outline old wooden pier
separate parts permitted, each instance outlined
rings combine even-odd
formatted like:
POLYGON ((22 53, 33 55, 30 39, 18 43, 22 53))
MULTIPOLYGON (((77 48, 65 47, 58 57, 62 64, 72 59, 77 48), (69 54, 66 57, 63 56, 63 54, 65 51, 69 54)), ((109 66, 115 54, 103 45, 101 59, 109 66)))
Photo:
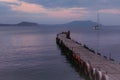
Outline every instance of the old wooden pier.
POLYGON ((120 64, 119 64, 112 60, 102 56, 100 54, 96 53, 92 50, 87 47, 88 46, 82 45, 79 43, 71 39, 69 30, 68 32, 63 32, 59 34, 57 34, 57 36, 56 41, 59 46, 61 49, 62 50, 66 51, 66 53, 64 53, 72 59, 70 60, 73 60, 78 66, 78 67, 82 69, 85 74, 85 75, 89 77, 89 79, 94 80, 120 80, 120 64))

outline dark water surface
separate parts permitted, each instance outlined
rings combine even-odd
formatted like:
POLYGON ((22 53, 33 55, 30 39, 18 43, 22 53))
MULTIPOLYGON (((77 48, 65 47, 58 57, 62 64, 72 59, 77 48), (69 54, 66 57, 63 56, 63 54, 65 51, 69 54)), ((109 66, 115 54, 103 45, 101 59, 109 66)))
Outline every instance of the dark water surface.
MULTIPOLYGON (((65 31, 69 29, 65 28, 59 28, 55 27, 53 28, 49 28, 43 27, 45 28, 37 27, 0 27, 0 80, 86 80, 81 77, 80 76, 66 59, 61 53, 55 42, 56 34, 62 31, 65 31)), ((103 27, 99 32, 99 38, 98 35, 98 31, 96 31, 91 28, 78 28, 80 29, 69 28, 70 31, 71 29, 72 38, 82 43, 83 44, 85 44, 91 48, 98 50, 103 55, 109 56, 109 54, 118 62, 120 62, 120 27, 114 27, 116 28, 110 27, 103 27), (98 43, 99 41, 99 45, 98 47, 98 43)))
POLYGON ((60 51, 55 42, 56 34, 56 33, 52 32, 54 33, 48 32, 47 34, 47 30, 42 30, 42 28, 34 27, 21 27, 23 28, 15 27, 0 27, 0 80, 81 80, 81 79, 83 80, 71 66, 68 62, 64 56, 62 56, 60 51))
POLYGON ((83 43, 81 44, 85 44, 90 48, 96 51, 97 52, 101 53, 102 56, 106 56, 107 58, 111 57, 112 58, 118 63, 120 63, 120 26, 101 26, 99 30, 95 30, 91 28, 80 29, 77 33, 73 33, 72 35, 73 39, 78 40, 76 41, 83 43))

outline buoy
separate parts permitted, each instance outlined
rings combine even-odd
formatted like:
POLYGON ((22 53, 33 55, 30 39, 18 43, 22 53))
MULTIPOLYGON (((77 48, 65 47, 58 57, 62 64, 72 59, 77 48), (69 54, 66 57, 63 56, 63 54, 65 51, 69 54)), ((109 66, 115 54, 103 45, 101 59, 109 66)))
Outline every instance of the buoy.
POLYGON ((92 68, 93 69, 91 65, 90 66, 89 71, 89 75, 88 75, 90 79, 91 80, 92 80, 92 74, 91 76, 92 72, 92 68))
POLYGON ((77 60, 76 58, 78 64, 79 64, 80 58, 79 56, 76 56, 77 60))
POLYGON ((73 53, 73 61, 77 64, 78 64, 78 60, 76 55, 77 54, 73 53))
POLYGON ((78 64, 81 69, 82 60, 79 58, 78 64))
POLYGON ((102 80, 102 72, 97 70, 96 69, 95 76, 96 80, 102 80))
POLYGON ((88 75, 89 75, 90 67, 89 63, 87 62, 85 62, 85 74, 88 75))
POLYGON ((91 70, 91 75, 90 73, 92 80, 95 80, 95 70, 97 69, 93 68, 91 70))
POLYGON ((103 74, 102 77, 102 79, 100 80, 109 80, 109 78, 107 74, 103 74))
POLYGON ((81 67, 83 71, 83 60, 81 60, 79 64, 80 64, 80 69, 81 67))
POLYGON ((74 60, 77 60, 76 54, 75 53, 73 54, 74 60))
POLYGON ((85 74, 85 62, 83 61, 82 65, 82 69, 85 74))

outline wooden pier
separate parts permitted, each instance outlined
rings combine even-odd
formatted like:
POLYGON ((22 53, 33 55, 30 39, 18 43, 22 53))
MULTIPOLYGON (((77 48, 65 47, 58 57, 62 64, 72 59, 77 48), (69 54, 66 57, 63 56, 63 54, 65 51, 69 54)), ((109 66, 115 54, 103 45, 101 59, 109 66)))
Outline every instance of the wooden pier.
POLYGON ((98 53, 95 53, 94 50, 89 49, 87 46, 83 45, 82 45, 79 43, 71 39, 70 34, 70 32, 63 32, 59 34, 57 34, 57 36, 56 41, 59 46, 61 49, 62 50, 66 51, 66 53, 64 53, 72 59, 70 60, 73 60, 78 66, 78 67, 82 69, 86 76, 88 76, 90 80, 120 80, 120 64, 119 64, 112 60, 102 56, 98 53))

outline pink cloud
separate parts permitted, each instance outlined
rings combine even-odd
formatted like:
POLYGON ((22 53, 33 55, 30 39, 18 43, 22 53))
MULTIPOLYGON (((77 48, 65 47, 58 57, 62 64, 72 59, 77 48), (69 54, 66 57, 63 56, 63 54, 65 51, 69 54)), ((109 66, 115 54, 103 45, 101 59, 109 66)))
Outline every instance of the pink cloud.
POLYGON ((19 3, 19 1, 17 0, 0 0, 0 2, 11 3, 19 3))
POLYGON ((120 9, 103 9, 98 11, 101 13, 112 14, 120 14, 120 9))
POLYGON ((52 11, 48 11, 49 15, 53 17, 65 18, 70 17, 76 18, 85 16, 88 12, 87 11, 86 9, 80 8, 70 8, 66 9, 61 9, 54 11, 50 10, 52 11))
POLYGON ((46 8, 41 5, 36 4, 32 3, 28 3, 23 1, 17 0, 0 0, 0 2, 13 3, 17 3, 15 4, 8 4, 10 7, 12 11, 17 11, 25 13, 29 13, 36 14, 43 13, 47 14, 48 17, 53 17, 57 18, 55 17, 60 18, 77 18, 80 17, 78 18, 84 17, 87 13, 88 15, 88 11, 86 9, 82 8, 66 8, 68 9, 60 8, 54 8, 50 9, 46 8), (19 5, 16 5, 17 4, 19 5))
POLYGON ((10 6, 12 10, 17 11, 29 13, 46 13, 48 16, 62 18, 72 17, 76 18, 81 17, 87 14, 88 13, 86 9, 82 8, 70 8, 66 9, 62 8, 56 9, 48 9, 40 5, 34 4, 23 2, 22 1, 20 5, 12 5, 10 6))
POLYGON ((29 13, 42 13, 46 11, 47 10, 40 5, 28 3, 22 1, 21 0, 20 5, 10 5, 10 6, 13 11, 17 11, 29 13))

